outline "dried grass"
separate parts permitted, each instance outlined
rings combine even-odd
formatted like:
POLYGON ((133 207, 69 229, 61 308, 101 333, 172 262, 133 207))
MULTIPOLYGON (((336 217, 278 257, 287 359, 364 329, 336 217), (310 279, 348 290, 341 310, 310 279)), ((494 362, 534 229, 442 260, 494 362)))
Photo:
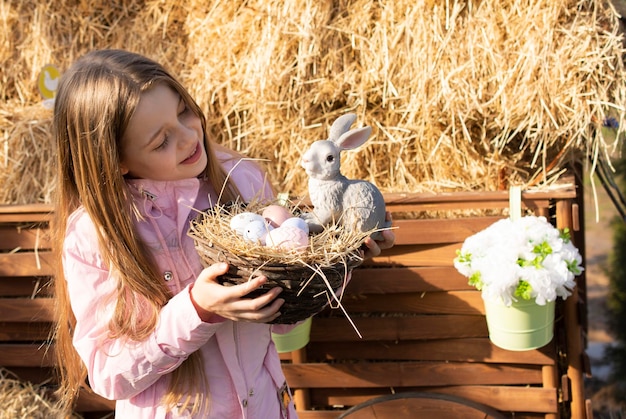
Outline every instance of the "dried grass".
POLYGON ((47 109, 40 105, 34 105, 29 107, 14 107, 15 110, 0 108, 0 129, 3 134, 0 155, 0 182, 3 186, 0 190, 0 203, 13 203, 17 204, 36 203, 51 203, 54 184, 54 150, 53 139, 51 135, 51 110, 47 109))
POLYGON ((229 1, 192 1, 128 0, 114 3, 93 0, 42 2, 31 0, 1 0, 0 5, 0 59, 4 63, 0 78, 2 129, 0 181, 12 193, 0 197, 6 203, 48 202, 53 180, 53 165, 47 159, 33 171, 26 160, 50 158, 51 150, 33 154, 32 143, 49 146, 48 121, 39 118, 36 76, 43 65, 53 63, 63 70, 77 57, 94 48, 121 47, 152 56, 179 75, 207 114, 214 139, 254 157, 270 160, 266 167, 278 190, 295 195, 306 195, 306 176, 296 161, 313 140, 325 138, 329 123, 348 110, 358 114, 358 124, 374 126, 374 136, 362 149, 345 156, 343 165, 346 176, 372 180, 382 191, 411 192, 502 189, 511 184, 545 188, 559 179, 568 162, 610 154, 620 148, 621 136, 603 137, 599 128, 608 115, 623 123, 626 95, 622 40, 616 14, 602 0, 470 0, 466 1, 354 0, 284 2, 276 0, 229 1), (32 174, 37 182, 10 177, 11 173, 32 174))
MULTIPOLYGON (((244 205, 240 204, 216 205, 212 210, 200 213, 189 232, 200 248, 212 247, 238 260, 240 264, 256 267, 271 265, 288 265, 306 267, 312 267, 317 270, 343 263, 347 265, 349 261, 360 263, 362 259, 360 248, 366 238, 376 230, 362 232, 356 229, 335 225, 328 226, 320 233, 309 236, 309 244, 306 249, 298 250, 289 250, 264 245, 260 243, 247 240, 233 231, 230 226, 230 220, 235 216, 245 211, 260 214, 268 204, 255 201, 244 205)), ((288 203, 284 206, 296 217, 299 211, 297 204, 293 203, 288 203)))
MULTIPOLYGON (((29 382, 20 380, 14 375, 6 369, 0 368, 0 419, 20 419, 18 418, 39 419, 66 418, 55 406, 49 396, 49 392, 44 386, 34 385, 29 382)), ((82 416, 77 415, 72 415, 70 419, 77 419, 82 416)))

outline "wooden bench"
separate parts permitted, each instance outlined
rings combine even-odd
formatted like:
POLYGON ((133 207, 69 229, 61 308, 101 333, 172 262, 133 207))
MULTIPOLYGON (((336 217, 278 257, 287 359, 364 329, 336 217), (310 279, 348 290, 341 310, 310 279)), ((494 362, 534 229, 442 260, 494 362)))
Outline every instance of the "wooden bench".
MULTIPOLYGON (((452 261, 465 238, 492 223, 498 216, 451 217, 423 218, 422 214, 440 211, 462 211, 506 208, 509 195, 505 192, 488 193, 428 194, 385 194, 387 205, 394 215, 397 245, 356 270, 341 302, 362 338, 339 309, 327 309, 313 319, 310 344, 301 350, 281 355, 288 383, 294 389, 296 405, 301 419, 334 419, 357 406, 371 405, 377 398, 401 397, 406 394, 425 393, 439 397, 429 397, 444 411, 444 400, 467 401, 467 405, 483 405, 510 418, 591 418, 584 396, 582 377, 584 370, 585 295, 584 276, 580 277, 576 294, 557 306, 557 333, 554 340, 542 349, 524 352, 511 352, 497 348, 489 342, 481 297, 452 266, 452 261)), ((51 377, 53 345, 49 345, 48 336, 53 314, 53 300, 49 284, 53 273, 48 229, 52 207, 44 205, 0 206, 0 366, 9 369, 25 380, 40 384, 51 377)), ((584 236, 578 223, 581 197, 572 186, 548 192, 523 193, 523 205, 549 217, 561 228, 568 227, 574 231, 579 248, 584 249, 584 236)), ((100 417, 113 409, 113 403, 93 395, 81 394, 77 410, 87 417, 100 417)), ((399 417, 406 404, 390 403, 383 406, 389 417, 399 417)))

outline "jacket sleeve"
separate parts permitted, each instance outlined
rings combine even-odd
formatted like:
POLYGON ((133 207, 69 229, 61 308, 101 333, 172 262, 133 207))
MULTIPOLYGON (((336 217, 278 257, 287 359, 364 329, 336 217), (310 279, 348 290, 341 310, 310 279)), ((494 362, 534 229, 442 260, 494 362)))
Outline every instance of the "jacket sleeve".
POLYGON ((116 278, 103 262, 98 247, 94 227, 87 215, 83 213, 79 216, 74 215, 70 218, 63 249, 63 268, 73 312, 77 322, 73 337, 73 344, 87 368, 90 384, 95 392, 110 400, 128 399, 148 388, 162 376, 177 368, 191 353, 197 350, 221 327, 222 323, 202 323, 192 303, 188 287, 172 298, 161 310, 156 328, 145 340, 137 342, 119 338, 111 339, 108 324, 115 307, 116 278))

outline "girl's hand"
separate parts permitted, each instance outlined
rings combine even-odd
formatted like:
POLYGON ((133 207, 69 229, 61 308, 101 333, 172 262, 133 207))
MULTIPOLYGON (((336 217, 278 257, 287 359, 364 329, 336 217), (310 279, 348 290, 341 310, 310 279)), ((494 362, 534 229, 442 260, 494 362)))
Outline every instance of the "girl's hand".
MULTIPOLYGON (((391 248, 394 244, 395 240, 395 235, 393 230, 384 230, 380 233, 384 236, 382 241, 374 241, 371 237, 367 237, 364 242, 365 250, 363 256, 366 259, 378 256, 380 255, 382 250, 391 248)), ((392 218, 390 212, 386 212, 386 221, 392 222, 392 218)))
POLYGON ((236 321, 246 321, 262 323, 270 322, 280 315, 279 310, 285 300, 276 298, 282 290, 280 287, 273 288, 266 293, 254 298, 244 298, 248 294, 268 281, 265 276, 254 277, 245 283, 233 286, 223 286, 218 283, 217 277, 224 274, 228 271, 228 265, 224 263, 215 263, 201 272, 191 289, 191 298, 198 313, 203 321, 220 321, 219 317, 236 321))

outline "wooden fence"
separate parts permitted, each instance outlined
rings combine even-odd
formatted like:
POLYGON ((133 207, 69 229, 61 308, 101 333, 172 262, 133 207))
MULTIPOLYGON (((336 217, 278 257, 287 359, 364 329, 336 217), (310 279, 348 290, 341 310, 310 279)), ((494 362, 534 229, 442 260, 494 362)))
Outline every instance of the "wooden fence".
MULTIPOLYGON (((389 194, 385 196, 388 208, 394 215, 397 241, 394 247, 356 270, 341 302, 357 330, 352 326, 341 310, 327 309, 313 319, 310 344, 301 350, 282 355, 284 369, 289 385, 293 388, 300 419, 331 419, 344 414, 352 407, 378 400, 396 399, 403 394, 434 395, 423 399, 441 408, 452 399, 493 409, 510 418, 591 418, 590 407, 584 396, 586 311, 584 275, 580 276, 575 294, 557 305, 556 338, 542 349, 520 352, 507 351, 490 344, 481 297, 452 266, 452 261, 465 238, 494 222, 500 216, 422 217, 440 211, 462 211, 507 208, 507 192, 424 194, 389 194)), ((53 345, 49 345, 48 334, 52 319, 53 300, 49 284, 53 274, 48 229, 52 208, 44 205, 0 206, 0 364, 25 380, 41 382, 51 377, 53 345)), ((560 228, 567 227, 573 231, 576 244, 584 252, 581 197, 574 184, 547 191, 521 194, 523 206, 548 217, 560 228)), ((87 417, 98 417, 113 409, 113 404, 96 396, 82 394, 77 410, 87 417)), ((388 406, 384 417, 399 418, 408 405, 407 401, 388 406)))

